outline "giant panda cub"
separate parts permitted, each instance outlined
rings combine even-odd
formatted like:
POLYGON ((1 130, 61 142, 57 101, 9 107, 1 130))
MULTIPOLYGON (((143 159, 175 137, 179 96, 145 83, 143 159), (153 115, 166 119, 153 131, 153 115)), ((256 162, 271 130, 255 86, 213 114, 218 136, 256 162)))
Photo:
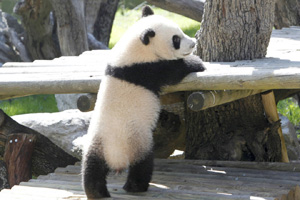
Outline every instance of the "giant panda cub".
POLYGON ((205 70, 200 58, 196 56, 190 55, 194 48, 195 44, 194 40, 184 34, 182 30, 173 22, 161 16, 154 15, 150 7, 146 6, 142 12, 142 18, 129 29, 111 51, 113 56, 108 63, 105 74, 105 76, 102 80, 94 112, 88 132, 88 136, 90 140, 84 151, 82 167, 83 186, 88 199, 93 199, 110 196, 106 186, 106 177, 109 171, 119 172, 125 169, 129 168, 127 180, 123 188, 128 192, 140 192, 147 191, 152 174, 153 168, 153 154, 152 150, 153 144, 152 131, 155 127, 160 113, 160 107, 159 92, 163 86, 177 84, 187 75, 192 72, 199 72, 205 70))

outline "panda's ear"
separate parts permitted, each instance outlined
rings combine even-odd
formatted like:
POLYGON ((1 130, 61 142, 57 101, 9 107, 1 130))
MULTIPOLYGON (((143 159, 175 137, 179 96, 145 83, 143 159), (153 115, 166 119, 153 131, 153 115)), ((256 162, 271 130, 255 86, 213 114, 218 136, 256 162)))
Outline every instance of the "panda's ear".
POLYGON ((155 33, 153 29, 145 29, 147 30, 143 31, 140 37, 140 39, 144 45, 148 45, 150 41, 150 37, 154 37, 155 35, 155 33))
POLYGON ((153 10, 148 6, 144 6, 146 7, 143 7, 142 12, 142 17, 146 17, 150 15, 153 15, 154 14, 153 10))

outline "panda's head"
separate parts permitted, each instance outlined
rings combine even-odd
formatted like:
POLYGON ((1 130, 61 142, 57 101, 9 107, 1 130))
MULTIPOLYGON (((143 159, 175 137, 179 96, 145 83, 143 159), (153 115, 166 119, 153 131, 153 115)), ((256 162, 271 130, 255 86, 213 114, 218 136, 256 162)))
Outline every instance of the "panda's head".
POLYGON ((115 54, 111 64, 118 66, 128 66, 134 63, 153 62, 161 60, 173 60, 183 58, 188 55, 192 53, 195 45, 195 40, 184 34, 178 25, 172 21, 158 15, 154 15, 154 14, 150 7, 147 6, 143 8, 142 14, 142 18, 131 27, 127 31, 113 49, 113 51, 115 54))

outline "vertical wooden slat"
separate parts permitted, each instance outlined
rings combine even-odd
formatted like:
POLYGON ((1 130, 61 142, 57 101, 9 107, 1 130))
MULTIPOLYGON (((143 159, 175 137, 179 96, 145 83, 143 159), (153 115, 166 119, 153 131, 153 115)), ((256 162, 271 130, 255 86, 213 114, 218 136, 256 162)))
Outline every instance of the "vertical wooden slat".
POLYGON ((8 178, 10 187, 14 187, 13 186, 18 184, 22 181, 27 181, 32 178, 31 165, 31 160, 32 154, 34 147, 35 135, 31 134, 23 134, 19 133, 21 134, 15 134, 9 135, 7 140, 6 145, 4 156, 4 160, 6 164, 8 173, 8 178))
MULTIPOLYGON (((266 115, 270 123, 273 123, 279 120, 279 118, 273 90, 267 93, 264 93, 260 96, 262 96, 262 103, 263 103, 266 115)), ((278 133, 280 137, 281 143, 282 161, 283 162, 289 162, 289 160, 285 143, 281 127, 278 129, 278 133)))

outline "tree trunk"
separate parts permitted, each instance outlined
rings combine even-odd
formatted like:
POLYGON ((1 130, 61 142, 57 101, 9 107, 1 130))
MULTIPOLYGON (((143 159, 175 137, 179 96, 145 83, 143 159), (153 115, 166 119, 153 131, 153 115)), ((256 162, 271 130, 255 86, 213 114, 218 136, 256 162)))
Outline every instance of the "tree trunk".
POLYGON ((258 94, 234 102, 211 108, 198 112, 194 112, 187 110, 186 120, 187 124, 186 158, 191 159, 216 160, 271 161, 279 161, 281 158, 279 135, 277 133, 279 122, 272 125, 268 124, 264 114, 264 111, 260 95, 258 94))
POLYGON ((97 40, 108 46, 110 38, 110 35, 114 19, 116 11, 118 6, 119 0, 109 0, 105 1, 102 1, 98 13, 96 21, 94 24, 93 34, 97 40))
POLYGON ((275 23, 274 25, 276 29, 280 29, 284 27, 287 27, 300 25, 300 0, 277 0, 275 7, 275 23))
POLYGON ((94 24, 97 18, 97 15, 100 8, 101 3, 107 0, 86 0, 84 1, 85 5, 85 21, 88 33, 93 33, 94 29, 94 24))
POLYGON ((196 33, 197 45, 197 54, 205 61, 231 61, 247 59, 261 58, 265 57, 274 22, 274 11, 275 1, 271 0, 261 0, 253 1, 237 0, 235 1, 231 0, 227 1, 221 0, 207 0, 204 7, 205 13, 204 11, 203 19, 200 30, 196 33))
MULTIPOLYGON (((281 161, 281 148, 280 139, 277 131, 280 126, 280 122, 270 123, 266 119, 260 93, 243 99, 197 112, 192 111, 186 106, 186 123, 187 129, 186 140, 186 158, 193 159, 222 160, 277 161, 281 161)), ((204 15, 200 30, 196 33, 197 43, 197 54, 205 61, 231 61, 247 59, 261 58, 265 56, 270 37, 272 30, 274 19, 274 8, 275 2, 271 0, 256 0, 258 1, 232 0, 227 1, 221 0, 207 0, 204 7, 204 15)), ((190 93, 186 93, 186 98, 188 97, 190 93)))
POLYGON ((55 20, 51 11, 52 7, 49 1, 35 0, 37 1, 25 0, 17 3, 14 8, 15 13, 21 16, 22 20, 22 24, 26 31, 25 41, 25 45, 30 55, 33 60, 40 59, 52 59, 61 56, 60 50, 57 37, 55 20))
POLYGON ((86 29, 84 11, 84 0, 78 0, 75 1, 71 0, 63 0, 65 1, 57 0, 48 0, 51 2, 57 22, 57 35, 58 35, 61 52, 63 56, 76 56, 87 50, 88 50, 87 32, 86 29))
POLYGON ((147 0, 148 3, 169 11, 182 15, 200 22, 202 21, 203 9, 205 0, 147 0))

